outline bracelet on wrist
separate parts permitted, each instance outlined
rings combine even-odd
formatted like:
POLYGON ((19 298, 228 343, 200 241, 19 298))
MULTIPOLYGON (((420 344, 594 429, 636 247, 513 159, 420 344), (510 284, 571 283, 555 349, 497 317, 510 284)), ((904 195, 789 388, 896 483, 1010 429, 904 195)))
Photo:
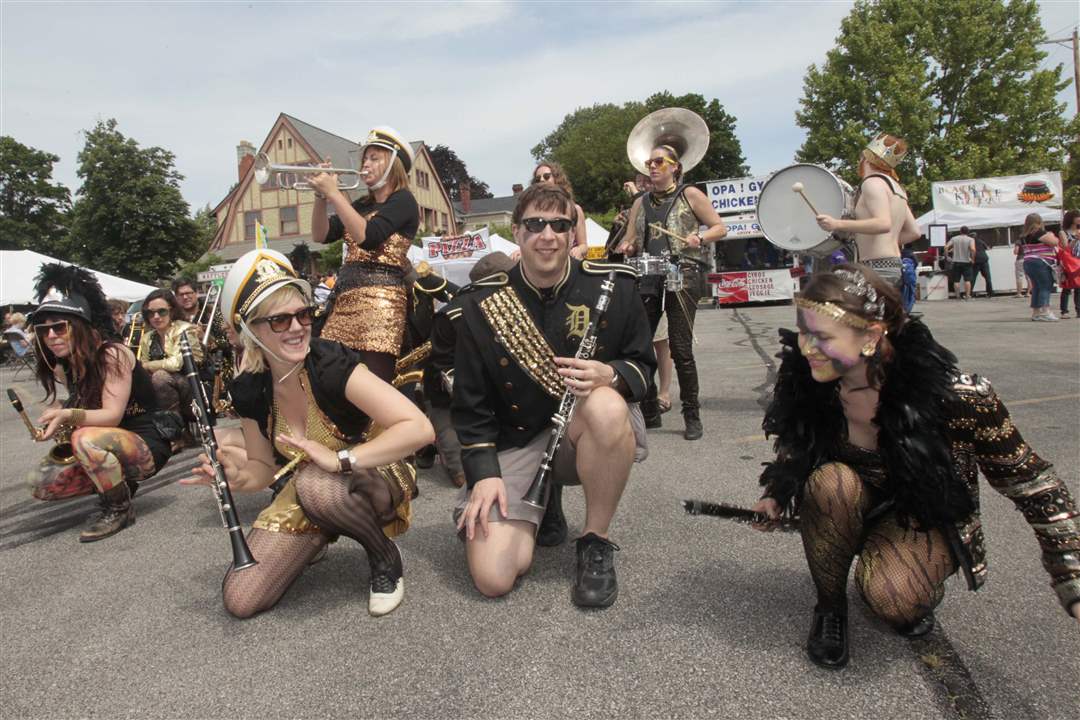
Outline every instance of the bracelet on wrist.
POLYGON ((81 408, 71 408, 71 425, 75 427, 79 427, 85 422, 86 410, 81 408))

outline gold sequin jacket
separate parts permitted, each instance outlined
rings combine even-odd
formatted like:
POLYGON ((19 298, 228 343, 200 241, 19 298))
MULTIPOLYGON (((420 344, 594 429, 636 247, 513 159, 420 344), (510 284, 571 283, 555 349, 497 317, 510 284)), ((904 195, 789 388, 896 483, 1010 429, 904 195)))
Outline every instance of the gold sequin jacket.
MULTIPOLYGON (((957 372, 953 355, 935 341, 923 322, 912 318, 892 341, 897 355, 887 367, 874 422, 878 429, 878 449, 887 475, 886 490, 900 519, 920 527, 941 527, 950 540, 955 558, 973 591, 986 582, 987 562, 979 506, 979 471, 993 488, 1012 501, 1034 531, 1052 586, 1065 610, 1080 599, 1080 509, 1050 463, 1038 456, 1025 441, 987 379, 957 372)), ((767 435, 775 437, 776 460, 767 464, 761 478, 766 496, 775 498, 790 516, 797 514, 803 486, 813 469, 836 458, 838 445, 847 435, 837 382, 817 384, 800 352, 796 333, 781 329, 782 359, 773 396, 762 425, 767 435)))
POLYGON ((165 358, 157 360, 150 360, 150 354, 151 344, 157 332, 148 326, 142 334, 138 355, 144 368, 151 373, 157 370, 165 370, 169 372, 180 372, 183 365, 180 347, 180 337, 186 332, 196 365, 201 363, 203 358, 203 348, 200 340, 197 326, 181 320, 176 320, 171 323, 164 336, 162 344, 165 358))

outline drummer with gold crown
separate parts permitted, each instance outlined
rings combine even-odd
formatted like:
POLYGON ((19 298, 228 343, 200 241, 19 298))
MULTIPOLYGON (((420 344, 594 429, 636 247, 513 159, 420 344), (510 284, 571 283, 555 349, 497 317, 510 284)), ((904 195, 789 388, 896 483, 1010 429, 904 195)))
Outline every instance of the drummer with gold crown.
POLYGON ((826 214, 817 215, 818 225, 825 231, 854 235, 858 254, 857 261, 872 268, 884 279, 899 289, 902 283, 901 247, 917 239, 920 235, 914 216, 908 205, 908 198, 895 169, 907 154, 908 146, 904 140, 885 133, 879 133, 861 153, 858 169, 862 181, 857 194, 853 219, 839 219, 826 214))
MULTIPOLYGON (((692 111, 680 108, 664 108, 644 117, 632 131, 627 144, 628 154, 634 167, 649 176, 653 190, 639 196, 631 208, 625 235, 617 250, 627 256, 667 257, 671 264, 663 275, 644 274, 639 285, 653 334, 666 312, 670 350, 678 379, 687 440, 701 439, 703 432, 699 410, 697 369, 693 353, 693 329, 698 300, 705 291, 705 276, 710 267, 709 245, 727 236, 727 228, 704 193, 692 185, 683 183, 683 176, 702 160, 708 147, 709 133, 704 121, 692 111)), ((655 382, 650 384, 649 394, 642 406, 647 428, 662 426, 655 382)))
POLYGON ((332 308, 321 332, 321 337, 340 342, 361 353, 365 364, 376 375, 389 383, 393 378, 395 361, 400 351, 405 330, 408 293, 404 277, 409 267, 407 252, 419 228, 419 207, 409 188, 409 173, 415 160, 413 150, 397 131, 385 125, 372 129, 360 146, 361 160, 360 175, 368 190, 367 195, 351 203, 338 187, 336 175, 328 173, 313 176, 309 182, 317 193, 313 214, 312 237, 328 244, 345 237, 344 263, 338 274, 332 308), (327 203, 333 206, 335 216, 327 217, 327 203))

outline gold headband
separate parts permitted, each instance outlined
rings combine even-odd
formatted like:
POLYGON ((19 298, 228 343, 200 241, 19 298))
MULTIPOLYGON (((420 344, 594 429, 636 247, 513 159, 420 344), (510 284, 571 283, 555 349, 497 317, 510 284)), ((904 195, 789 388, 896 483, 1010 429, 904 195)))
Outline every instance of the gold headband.
POLYGON ((797 296, 794 301, 799 308, 812 311, 830 318, 837 322, 858 329, 866 329, 870 328, 870 323, 864 319, 845 310, 836 304, 829 302, 821 302, 810 300, 797 296))

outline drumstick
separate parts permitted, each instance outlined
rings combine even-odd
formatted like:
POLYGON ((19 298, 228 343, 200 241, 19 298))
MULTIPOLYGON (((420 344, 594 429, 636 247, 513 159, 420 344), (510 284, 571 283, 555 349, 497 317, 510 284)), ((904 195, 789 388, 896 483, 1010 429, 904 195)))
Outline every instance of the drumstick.
POLYGON ((668 230, 657 223, 653 223, 648 226, 660 232, 668 235, 685 243, 688 243, 688 239, 668 230))
POLYGON ((814 212, 815 216, 820 214, 808 198, 804 192, 804 185, 800 182, 795 182, 792 186, 792 191, 799 194, 809 207, 814 212))

